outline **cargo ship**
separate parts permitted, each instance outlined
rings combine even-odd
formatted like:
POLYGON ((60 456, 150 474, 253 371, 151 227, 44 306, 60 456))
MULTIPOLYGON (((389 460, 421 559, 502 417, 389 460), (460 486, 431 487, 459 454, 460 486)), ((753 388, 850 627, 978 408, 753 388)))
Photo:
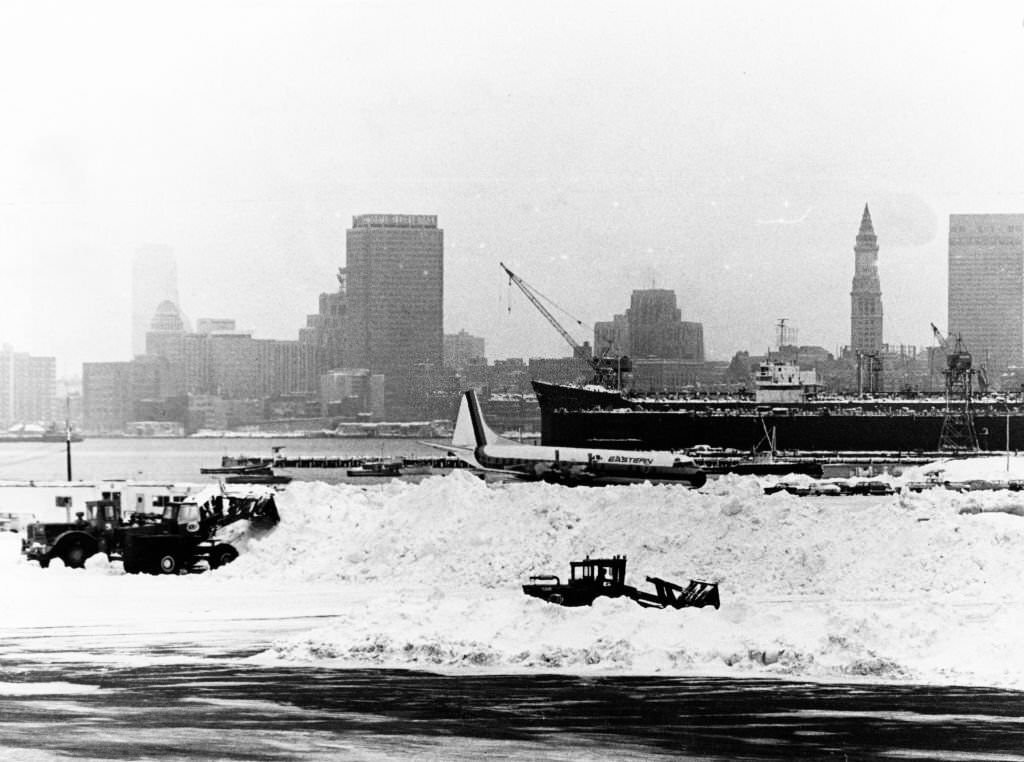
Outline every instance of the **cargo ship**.
MULTIPOLYGON (((796 365, 769 360, 759 366, 752 395, 645 396, 592 385, 581 386, 533 381, 541 415, 542 444, 554 446, 595 446, 641 449, 686 449, 701 445, 750 451, 769 440, 781 451, 828 452, 888 452, 921 453, 938 451, 947 409, 944 395, 904 396, 834 396, 807 390, 796 365)), ((972 399, 973 422, 981 451, 1024 450, 1024 398, 1020 395, 988 395, 972 399)))

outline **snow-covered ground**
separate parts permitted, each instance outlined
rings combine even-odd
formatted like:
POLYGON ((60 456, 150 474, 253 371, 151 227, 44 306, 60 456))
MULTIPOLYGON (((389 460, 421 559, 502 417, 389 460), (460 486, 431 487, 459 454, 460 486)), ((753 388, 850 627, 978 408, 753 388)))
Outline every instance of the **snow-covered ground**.
POLYGON ((401 667, 442 670, 761 675, 837 680, 859 678, 1024 687, 1024 649, 1018 648, 1024 620, 1024 493, 1002 491, 959 494, 941 489, 886 497, 800 498, 783 493, 765 495, 756 478, 724 477, 697 491, 671 486, 572 488, 543 484, 489 485, 463 472, 412 484, 397 482, 373 487, 294 482, 278 499, 283 522, 269 534, 251 542, 234 564, 214 572, 178 577, 124 576, 118 563, 95 557, 84 571, 64 570, 58 560, 46 571, 19 558, 18 534, 0 536, 0 578, 4 580, 0 641, 71 627, 55 649, 73 656, 101 637, 104 660, 147 660, 172 643, 197 642, 222 651, 237 649, 257 663, 401 667), (525 596, 520 587, 532 574, 568 574, 568 562, 587 556, 627 555, 627 582, 647 590, 647 574, 686 584, 690 577, 720 582, 722 609, 645 610, 629 600, 599 599, 592 608, 567 609, 525 596))

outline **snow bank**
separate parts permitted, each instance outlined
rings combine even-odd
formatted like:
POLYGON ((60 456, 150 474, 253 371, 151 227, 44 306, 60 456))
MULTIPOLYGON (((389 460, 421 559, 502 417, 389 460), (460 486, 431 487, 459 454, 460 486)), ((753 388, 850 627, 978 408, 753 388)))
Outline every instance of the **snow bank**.
POLYGON ((906 481, 924 481, 928 480, 957 482, 978 479, 1006 482, 1012 480, 1024 480, 1024 456, 1014 454, 1009 456, 1003 455, 963 458, 953 458, 940 460, 924 465, 905 469, 901 477, 906 481))
POLYGON ((802 499, 784 494, 765 496, 754 478, 728 477, 701 491, 653 485, 577 490, 545 484, 488 485, 458 473, 415 486, 393 484, 377 489, 309 484, 296 484, 281 498, 282 527, 256 543, 223 576, 242 578, 267 572, 291 583, 383 584, 379 598, 303 636, 278 643, 262 659, 389 665, 501 669, 535 668, 730 673, 741 670, 813 677, 854 676, 1024 684, 1024 661, 1011 658, 1024 610, 1018 584, 1024 570, 1024 521, 1007 513, 1024 504, 1009 493, 967 496, 942 491, 885 498, 802 499), (569 561, 588 555, 627 555, 627 581, 644 588, 646 574, 685 583, 691 576, 720 583, 723 609, 644 610, 629 601, 601 599, 591 608, 565 609, 523 595, 519 587, 531 574, 552 573, 565 577, 569 561))
POLYGON ((1 545, 0 573, 34 584, 45 578, 50 589, 86 584, 121 595, 140 589, 172 617, 178 609, 170 589, 193 591, 179 599, 260 595, 268 608, 295 604, 289 598, 321 591, 331 603, 330 616, 276 641, 254 661, 501 671, 539 669, 641 673, 766 674, 825 679, 870 678, 1024 686, 1024 653, 1017 646, 1024 617, 1024 524, 1024 493, 956 493, 940 490, 886 497, 800 498, 783 493, 766 496, 755 478, 725 477, 698 491, 672 486, 639 485, 593 489, 541 484, 488 485, 465 473, 410 483, 397 482, 376 486, 294 483, 277 499, 283 523, 267 535, 251 540, 236 563, 212 573, 170 579, 125 577, 117 564, 91 563, 84 573, 61 569, 44 571, 10 560, 1 545), (685 584, 691 577, 720 582, 722 609, 644 610, 631 601, 600 599, 591 607, 568 609, 525 596, 519 587, 533 574, 567 574, 569 562, 586 556, 627 555, 627 582, 646 589, 646 574, 685 584))

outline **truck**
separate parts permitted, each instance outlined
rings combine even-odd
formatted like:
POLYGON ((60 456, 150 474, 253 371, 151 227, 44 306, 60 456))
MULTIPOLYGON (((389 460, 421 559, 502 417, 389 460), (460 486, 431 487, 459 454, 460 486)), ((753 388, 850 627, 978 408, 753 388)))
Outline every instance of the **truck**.
POLYGON ((66 522, 34 522, 28 526, 22 544, 23 555, 46 569, 53 558, 59 558, 68 568, 82 568, 89 557, 104 552, 110 560, 121 559, 127 572, 175 573, 184 569, 192 569, 204 560, 209 568, 216 568, 237 558, 237 549, 224 537, 238 538, 250 530, 268 529, 278 523, 279 515, 272 493, 228 494, 221 490, 209 488, 192 496, 163 496, 157 506, 163 508, 160 514, 135 512, 126 517, 122 513, 119 493, 104 493, 103 499, 87 502, 85 511, 77 512, 75 520, 66 522))

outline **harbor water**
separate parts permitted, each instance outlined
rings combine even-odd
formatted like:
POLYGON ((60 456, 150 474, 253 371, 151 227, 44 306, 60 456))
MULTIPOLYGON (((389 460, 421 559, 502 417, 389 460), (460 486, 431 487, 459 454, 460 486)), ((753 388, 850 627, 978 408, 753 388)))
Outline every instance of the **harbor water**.
MULTIPOLYGON (((210 482, 211 477, 200 474, 200 468, 219 466, 223 456, 272 457, 274 447, 282 447, 281 454, 287 457, 434 457, 444 454, 413 439, 401 438, 314 438, 217 437, 213 438, 90 438, 71 444, 72 479, 89 481, 122 479, 137 481, 210 482)), ((67 478, 66 443, 6 443, 0 444, 0 481, 61 481, 67 478)))

